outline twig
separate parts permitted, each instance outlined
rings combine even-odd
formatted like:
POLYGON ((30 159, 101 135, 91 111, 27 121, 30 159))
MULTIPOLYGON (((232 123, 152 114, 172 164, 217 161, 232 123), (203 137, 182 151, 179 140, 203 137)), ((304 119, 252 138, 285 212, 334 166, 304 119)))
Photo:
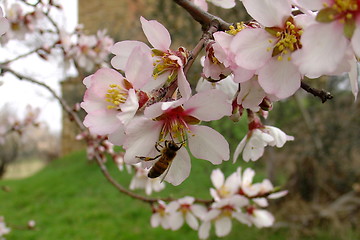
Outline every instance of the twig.
POLYGON ((191 15, 193 19, 200 23, 202 25, 203 29, 208 29, 211 24, 212 21, 215 20, 219 21, 219 30, 222 31, 228 30, 231 24, 225 21, 219 17, 213 15, 203 10, 188 0, 174 0, 174 2, 183 8, 191 15))
POLYGON ((322 89, 323 90, 316 89, 309 86, 309 85, 302 81, 301 84, 301 88, 315 96, 318 97, 322 100, 322 103, 324 103, 328 100, 332 99, 333 97, 330 92, 328 92, 322 89))

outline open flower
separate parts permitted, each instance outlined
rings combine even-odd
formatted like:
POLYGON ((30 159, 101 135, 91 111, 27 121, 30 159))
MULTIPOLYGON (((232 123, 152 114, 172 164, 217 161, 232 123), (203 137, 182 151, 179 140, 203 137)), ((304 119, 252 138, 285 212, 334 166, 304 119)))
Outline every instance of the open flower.
POLYGON ((302 76, 297 66, 293 63, 292 54, 302 47, 300 39, 303 32, 300 19, 305 15, 295 16, 291 16, 291 3, 287 0, 272 1, 258 0, 242 0, 243 3, 249 14, 266 28, 246 28, 242 30, 237 34, 232 42, 231 50, 236 55, 235 59, 237 64, 246 69, 257 71, 260 86, 268 93, 282 99, 291 96, 300 86, 302 76))
MULTIPOLYGON (((126 67, 129 57, 134 48, 139 47, 153 56, 151 63, 154 64, 153 73, 153 80, 148 82, 143 88, 144 91, 149 91, 160 87, 165 84, 169 84, 177 78, 177 83, 182 97, 189 98, 191 94, 191 89, 183 71, 183 67, 187 63, 188 53, 185 49, 181 47, 177 51, 170 50, 171 40, 168 30, 160 23, 154 20, 149 21, 142 17, 140 19, 144 33, 153 47, 152 49, 142 42, 136 41, 122 41, 115 44, 110 50, 116 55, 111 61, 111 64, 116 68, 122 70, 126 67)), ((144 62, 149 59, 143 59, 144 62)))
POLYGON ((250 160, 255 161, 259 159, 263 155, 265 147, 269 145, 271 146, 275 146, 279 148, 283 147, 286 141, 291 141, 295 138, 287 135, 282 131, 275 127, 262 125, 257 117, 255 117, 254 120, 249 123, 249 131, 245 137, 241 140, 236 149, 234 153, 233 161, 235 162, 242 151, 242 156, 244 161, 248 161, 250 160))
POLYGON ((126 69, 126 78, 118 72, 112 69, 102 68, 92 75, 84 79, 84 83, 87 88, 84 98, 84 102, 81 103, 81 107, 89 114, 85 118, 84 125, 89 128, 92 134, 105 135, 109 135, 109 139, 113 144, 122 145, 124 137, 124 125, 128 123, 134 116, 139 107, 145 103, 143 101, 146 94, 139 90, 150 78, 152 66, 141 62, 141 60, 146 58, 148 55, 144 54, 136 48, 130 58, 129 63, 126 69), (142 70, 138 71, 141 66, 142 70))
POLYGON ((225 94, 219 90, 214 89, 196 94, 187 100, 183 99, 170 102, 163 102, 157 103, 145 109, 144 116, 133 120, 126 128, 127 140, 124 145, 125 150, 126 148, 125 159, 127 163, 135 163, 140 161, 139 156, 153 157, 159 154, 154 146, 158 143, 167 140, 174 141, 177 145, 181 146, 173 160, 167 175, 164 179, 174 185, 179 184, 188 177, 191 168, 189 155, 186 149, 182 145, 187 142, 192 155, 198 158, 207 160, 215 164, 219 164, 224 160, 229 160, 229 145, 223 136, 212 128, 198 125, 201 120, 206 121, 216 120, 231 114, 231 104, 229 103, 225 94))
POLYGON ((197 218, 202 218, 207 211, 206 207, 198 204, 194 204, 195 199, 192 197, 185 197, 174 201, 170 202, 167 207, 167 211, 168 211, 170 215, 169 220, 170 226, 173 231, 177 230, 186 222, 192 229, 197 230, 199 226, 198 220, 197 218))
POLYGON ((222 199, 219 201, 212 204, 211 208, 207 214, 202 218, 203 222, 200 227, 198 235, 200 239, 204 239, 208 238, 211 227, 212 222, 215 226, 215 232, 218 237, 222 237, 227 235, 230 233, 232 226, 232 219, 237 212, 241 212, 241 208, 245 206, 249 203, 247 198, 242 196, 236 195, 230 198, 222 199))
POLYGON ((224 175, 220 169, 216 169, 212 171, 211 176, 211 180, 215 188, 210 188, 210 192, 215 201, 219 201, 224 198, 229 198, 237 194, 241 181, 239 174, 239 172, 235 172, 232 174, 225 180, 224 175))

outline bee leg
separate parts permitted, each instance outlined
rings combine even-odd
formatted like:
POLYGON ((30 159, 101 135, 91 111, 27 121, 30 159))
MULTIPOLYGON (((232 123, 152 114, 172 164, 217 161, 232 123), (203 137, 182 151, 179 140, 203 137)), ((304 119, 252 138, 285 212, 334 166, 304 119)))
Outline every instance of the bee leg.
POLYGON ((150 157, 136 156, 136 158, 138 158, 144 161, 150 161, 155 160, 161 156, 161 154, 158 155, 154 157, 150 157))
POLYGON ((155 147, 158 152, 162 152, 161 151, 159 148, 160 145, 161 148, 165 148, 158 142, 156 142, 155 147))

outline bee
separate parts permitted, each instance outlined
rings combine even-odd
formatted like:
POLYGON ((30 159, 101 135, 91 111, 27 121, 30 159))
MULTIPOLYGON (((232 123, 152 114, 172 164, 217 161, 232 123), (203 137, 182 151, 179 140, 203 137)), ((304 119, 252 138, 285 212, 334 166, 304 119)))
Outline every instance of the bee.
POLYGON ((149 172, 148 173, 148 177, 151 178, 156 178, 160 176, 166 171, 166 172, 162 178, 161 183, 166 176, 170 168, 172 162, 176 155, 178 150, 183 146, 183 143, 179 144, 181 145, 176 144, 173 140, 165 140, 164 146, 161 146, 158 142, 155 146, 156 150, 161 153, 153 158, 149 157, 137 157, 144 161, 152 161, 158 159, 151 168, 149 172), (159 149, 158 146, 162 147, 162 149, 159 149))

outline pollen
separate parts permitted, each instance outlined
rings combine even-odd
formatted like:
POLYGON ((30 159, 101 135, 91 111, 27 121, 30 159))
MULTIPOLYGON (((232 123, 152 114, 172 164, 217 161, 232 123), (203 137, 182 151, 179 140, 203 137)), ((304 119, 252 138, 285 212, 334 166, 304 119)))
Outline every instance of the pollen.
POLYGON ((242 30, 246 28, 246 26, 244 22, 241 22, 236 24, 236 29, 232 24, 229 28, 229 30, 225 31, 227 33, 231 35, 235 35, 242 30))
POLYGON ((119 106, 120 104, 125 102, 127 98, 127 90, 126 90, 121 86, 117 84, 110 84, 109 87, 110 87, 105 95, 105 100, 111 104, 106 107, 109 109, 119 109, 119 106))

